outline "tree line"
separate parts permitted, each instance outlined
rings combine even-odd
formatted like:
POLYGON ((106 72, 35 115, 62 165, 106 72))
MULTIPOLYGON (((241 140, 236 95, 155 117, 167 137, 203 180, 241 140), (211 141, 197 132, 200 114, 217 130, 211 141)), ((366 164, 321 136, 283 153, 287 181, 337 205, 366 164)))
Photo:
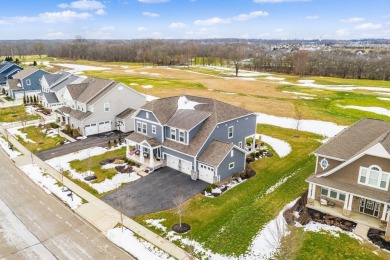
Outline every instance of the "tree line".
POLYGON ((0 42, 0 56, 9 55, 12 49, 12 56, 18 56, 22 60, 24 55, 36 54, 40 56, 44 54, 48 56, 75 60, 82 59, 97 61, 150 63, 155 65, 168 66, 190 66, 199 65, 208 66, 212 65, 223 66, 235 66, 237 74, 239 68, 251 70, 299 75, 328 76, 344 78, 390 80, 390 54, 389 47, 366 50, 347 47, 341 47, 334 45, 324 45, 314 50, 303 50, 298 42, 287 44, 278 43, 278 45, 265 42, 252 42, 243 40, 219 41, 182 40, 87 40, 77 36, 75 40, 51 41, 22 41, 0 42))

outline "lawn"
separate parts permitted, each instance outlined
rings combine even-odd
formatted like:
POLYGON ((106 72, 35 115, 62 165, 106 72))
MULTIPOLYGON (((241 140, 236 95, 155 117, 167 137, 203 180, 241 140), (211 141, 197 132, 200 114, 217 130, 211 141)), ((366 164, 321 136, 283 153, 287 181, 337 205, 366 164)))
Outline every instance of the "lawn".
POLYGON ((304 232, 303 228, 291 227, 290 228, 291 233, 284 238, 283 237, 281 249, 279 254, 279 258, 284 259, 332 259, 383 259, 388 258, 388 255, 371 244, 366 242, 362 243, 346 234, 340 232, 334 235, 326 231, 320 232, 304 232), (377 251, 378 255, 374 254, 373 251, 377 251))
POLYGON ((30 126, 23 128, 19 129, 19 131, 27 133, 27 138, 32 140, 36 143, 28 142, 24 141, 21 137, 18 137, 18 141, 22 143, 28 150, 34 153, 40 151, 45 150, 56 147, 56 146, 60 145, 60 142, 66 141, 66 139, 58 135, 56 135, 48 137, 46 134, 42 133, 42 128, 40 128, 36 126, 30 126))
POLYGON ((92 182, 99 183, 105 180, 106 178, 111 179, 118 172, 114 169, 102 169, 99 163, 101 160, 108 159, 119 158, 117 157, 124 158, 126 151, 126 147, 125 147, 115 150, 99 155, 88 158, 84 160, 77 160, 70 162, 70 167, 79 172, 85 172, 89 170, 93 171, 97 179, 92 182))
MULTIPOLYGON (((280 210, 288 203, 301 195, 307 188, 307 184, 304 180, 311 174, 314 168, 315 159, 311 152, 321 144, 316 139, 321 138, 313 134, 302 132, 299 138, 294 138, 295 131, 262 124, 257 131, 287 141, 292 147, 292 152, 284 158, 278 158, 277 154, 272 157, 259 160, 252 164, 257 173, 255 177, 243 183, 219 197, 215 198, 208 198, 199 194, 189 201, 186 212, 183 217, 183 221, 191 224, 191 231, 185 235, 205 245, 214 252, 229 255, 239 255, 244 254, 250 245, 254 237, 265 224, 276 217, 280 210), (273 192, 263 196, 268 189, 277 183, 280 179, 289 175, 293 176, 273 192)), ((177 221, 177 217, 169 210, 134 218, 141 224, 146 225, 145 220, 150 219, 167 219, 162 224, 168 227, 173 226, 177 221)))
POLYGON ((12 106, 14 107, 0 108, 0 122, 12 122, 23 121, 21 120, 27 121, 41 118, 37 115, 33 115, 29 114, 25 111, 25 106, 12 106))

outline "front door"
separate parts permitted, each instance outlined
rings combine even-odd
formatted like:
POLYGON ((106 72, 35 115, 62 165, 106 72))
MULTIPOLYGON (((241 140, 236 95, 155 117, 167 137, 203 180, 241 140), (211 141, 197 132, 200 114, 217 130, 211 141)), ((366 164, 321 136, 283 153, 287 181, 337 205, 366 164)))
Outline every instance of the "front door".
POLYGON ((362 198, 360 200, 360 212, 362 213, 376 217, 378 217, 379 213, 379 207, 380 203, 370 200, 362 198))

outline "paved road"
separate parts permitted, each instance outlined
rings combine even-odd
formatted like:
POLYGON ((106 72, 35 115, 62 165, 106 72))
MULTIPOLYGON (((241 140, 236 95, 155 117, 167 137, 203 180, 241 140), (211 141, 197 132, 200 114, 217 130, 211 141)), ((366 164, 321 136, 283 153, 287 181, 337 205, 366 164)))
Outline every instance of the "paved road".
POLYGON ((85 149, 96 146, 103 146, 103 147, 107 146, 108 141, 116 139, 117 141, 120 136, 124 141, 124 138, 128 136, 128 134, 117 132, 119 131, 114 131, 112 135, 107 137, 103 134, 91 136, 86 139, 56 147, 51 149, 35 153, 35 155, 44 161, 80 150, 85 149))
POLYGON ((51 195, 46 194, 42 189, 37 186, 6 157, 2 151, 0 151, 0 242, 0 258, 11 259, 132 259, 131 256, 118 248, 110 242, 102 235, 79 218, 69 209, 51 195))
POLYGON ((175 207, 174 198, 181 191, 185 201, 191 198, 202 191, 211 184, 209 184, 201 180, 193 181, 190 176, 168 167, 165 167, 153 172, 149 175, 125 186, 120 189, 109 194, 101 198, 104 202, 121 211, 127 216, 131 217, 173 208, 175 207))

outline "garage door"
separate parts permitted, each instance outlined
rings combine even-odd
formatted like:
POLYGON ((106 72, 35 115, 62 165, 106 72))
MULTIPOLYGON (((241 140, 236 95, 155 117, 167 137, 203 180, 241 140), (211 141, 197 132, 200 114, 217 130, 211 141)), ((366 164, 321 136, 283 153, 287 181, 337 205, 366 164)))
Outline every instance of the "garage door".
POLYGON ((171 168, 175 169, 184 173, 191 175, 192 167, 192 163, 188 161, 184 160, 178 158, 173 156, 167 155, 167 166, 171 168))
POLYGON ((13 92, 15 93, 14 96, 15 94, 15 99, 23 99, 24 95, 24 93, 22 92, 13 92))
POLYGON ((98 133, 98 129, 97 124, 92 124, 88 125, 85 125, 85 134, 86 136, 93 135, 98 133))
POLYGON ((214 168, 206 165, 200 164, 199 165, 199 179, 209 183, 213 183, 214 181, 214 168))
POLYGON ((111 123, 110 121, 106 121, 104 122, 100 122, 99 125, 99 133, 101 133, 111 131, 111 123))

